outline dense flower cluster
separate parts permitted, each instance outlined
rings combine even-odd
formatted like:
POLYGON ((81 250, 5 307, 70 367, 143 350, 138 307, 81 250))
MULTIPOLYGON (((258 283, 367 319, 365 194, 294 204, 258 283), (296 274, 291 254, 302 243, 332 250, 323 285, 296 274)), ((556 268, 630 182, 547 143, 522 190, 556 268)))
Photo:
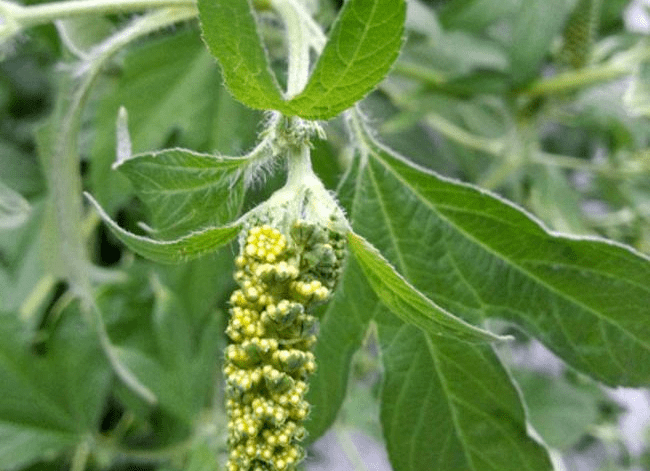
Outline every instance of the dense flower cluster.
POLYGON ((307 379, 315 370, 316 366, 312 349, 316 341, 317 321, 310 313, 312 306, 327 300, 340 272, 343 250, 341 238, 313 224, 297 221, 291 228, 289 238, 269 225, 254 226, 248 231, 237 259, 235 278, 240 287, 231 295, 231 314, 226 333, 232 341, 225 351, 226 403, 229 420, 229 450, 228 471, 277 471, 294 470, 305 453, 299 443, 306 435, 302 423, 309 413, 309 405, 304 398, 308 388, 307 379))

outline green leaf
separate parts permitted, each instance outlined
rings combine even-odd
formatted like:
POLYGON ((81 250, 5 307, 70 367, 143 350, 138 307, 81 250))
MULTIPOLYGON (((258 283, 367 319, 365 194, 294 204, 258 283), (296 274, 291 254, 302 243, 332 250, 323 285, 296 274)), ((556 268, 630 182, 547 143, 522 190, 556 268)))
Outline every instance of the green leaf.
POLYGON ((183 149, 168 149, 163 151, 140 154, 122 162, 115 167, 130 179, 138 195, 150 209, 152 214, 152 223, 159 238, 169 239, 208 226, 217 226, 233 219, 239 211, 244 191, 242 174, 250 159, 244 158, 220 157, 198 153, 183 149))
POLYGON ((405 322, 417 326, 432 336, 446 336, 469 342, 478 342, 503 340, 503 338, 467 323, 441 308, 427 298, 400 275, 378 251, 362 237, 350 231, 348 235, 348 243, 370 284, 383 303, 396 315, 405 322))
POLYGON ((510 48, 511 66, 511 74, 513 81, 516 85, 521 85, 536 76, 541 62, 549 52, 553 39, 561 33, 574 2, 570 0, 530 0, 520 3, 519 11, 515 15, 513 22, 513 29, 510 48))
POLYGON ((193 259, 214 251, 231 241, 239 232, 242 224, 233 224, 228 226, 207 228, 173 240, 157 240, 131 233, 118 226, 116 222, 112 220, 95 200, 86 192, 86 197, 94 206, 103 220, 115 236, 132 250, 145 258, 161 263, 178 263, 193 259))
POLYGON ((51 458, 71 448, 87 434, 96 431, 111 377, 107 362, 99 349, 94 336, 78 318, 67 316, 55 337, 48 345, 47 355, 37 357, 30 348, 15 315, 8 313, 0 313, 0 460, 3 469, 22 467, 43 458, 51 458))
POLYGON ((306 425, 309 432, 309 440, 316 440, 328 430, 334 421, 345 397, 352 356, 360 347, 369 323, 380 309, 385 309, 380 303, 367 281, 356 260, 350 258, 343 276, 333 298, 322 317, 319 333, 319 339, 315 349, 318 366, 317 370, 311 380, 307 399, 315 412, 310 417, 306 425))
POLYGON ((355 231, 368 237, 410 282, 435 303, 475 324, 486 318, 500 318, 513 322, 538 339, 569 364, 595 378, 611 385, 643 386, 650 381, 650 265, 648 258, 628 248, 602 239, 559 236, 549 232, 530 216, 512 204, 475 187, 446 179, 414 166, 365 136, 369 159, 357 183, 353 224, 355 231))
POLYGON ((191 313, 184 310, 177 296, 167 287, 163 285, 154 277, 151 284, 154 290, 154 299, 151 323, 148 327, 153 336, 154 349, 151 353, 129 346, 117 347, 119 358, 157 397, 162 408, 179 420, 190 426, 195 422, 199 413, 207 403, 213 386, 213 380, 216 367, 217 343, 219 336, 218 316, 209 317, 196 333, 190 322, 191 313))
POLYGON ((283 99, 276 80, 268 65, 268 61, 249 2, 230 2, 206 0, 199 0, 198 4, 204 40, 212 54, 219 60, 226 84, 235 97, 245 104, 256 109, 276 109, 287 115, 295 115, 308 119, 327 119, 335 116, 359 101, 385 77, 397 57, 402 44, 406 9, 404 0, 348 0, 332 28, 328 41, 314 68, 306 87, 299 95, 288 101, 283 99))
POLYGON ((594 384, 573 384, 565 378, 550 376, 543 373, 520 370, 514 370, 513 375, 522 392, 529 416, 529 420, 534 429, 550 447, 563 451, 567 451, 578 444, 579 440, 590 432, 591 428, 595 426, 599 415, 599 409, 604 398, 603 392, 594 384))
POLYGON ((390 459, 395 471, 420 471, 426 469, 457 471, 463 470, 482 471, 533 471, 552 470, 545 448, 527 436, 524 412, 515 387, 489 345, 469 344, 439 336, 433 337, 406 324, 385 324, 380 321, 380 338, 384 348, 385 381, 382 396, 381 419, 390 459))
POLYGON ((6 230, 16 228, 25 223, 29 217, 31 206, 21 195, 0 181, 0 229, 6 230))
POLYGON ((224 79, 226 84, 235 97, 248 106, 255 109, 277 109, 283 100, 276 79, 269 67, 266 53, 257 29, 256 21, 249 0, 232 1, 214 0, 198 0, 198 6, 203 38, 209 50, 219 61, 224 79))
POLYGON ((445 3, 440 15, 441 22, 446 29, 450 30, 481 31, 487 26, 496 21, 509 15, 516 10, 519 4, 519 0, 458 0, 445 3))
POLYGON ((289 110, 294 114, 309 119, 325 119, 334 117, 360 100, 384 78, 397 58, 402 44, 406 9, 404 0, 349 0, 345 5, 331 31, 326 45, 303 92, 288 102, 286 107, 279 110, 285 113, 289 110))
POLYGON ((94 196, 111 215, 131 198, 132 186, 122 173, 113 171, 116 156, 116 117, 121 106, 128 111, 129 130, 133 155, 168 147, 177 146, 208 153, 217 152, 228 155, 239 155, 253 143, 258 124, 257 114, 234 100, 223 85, 214 59, 204 47, 197 32, 193 30, 183 30, 169 36, 158 37, 126 51, 119 74, 111 75, 111 80, 103 82, 102 97, 98 103, 93 129, 94 139, 91 151, 90 180, 94 196))

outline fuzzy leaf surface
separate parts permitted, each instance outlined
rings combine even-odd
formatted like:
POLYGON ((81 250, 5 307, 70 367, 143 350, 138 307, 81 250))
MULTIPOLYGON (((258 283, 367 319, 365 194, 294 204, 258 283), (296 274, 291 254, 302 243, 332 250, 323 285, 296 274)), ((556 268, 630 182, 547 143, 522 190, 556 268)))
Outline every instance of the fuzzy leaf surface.
POLYGON ((643 386, 650 381, 650 260, 628 248, 602 239, 569 237, 551 233, 524 211, 493 195, 472 186, 445 179, 412 165, 368 137, 369 160, 358 181, 354 217, 354 230, 368 237, 409 281, 438 305, 476 324, 486 318, 501 318, 512 322, 540 340, 569 364, 599 380, 612 385, 643 386))
POLYGON ((334 117, 360 100, 384 78, 397 58, 403 39, 406 5, 403 0, 351 0, 346 3, 332 29, 326 45, 317 62, 305 88, 299 95, 290 100, 283 99, 274 75, 269 67, 266 52, 258 32, 254 14, 248 2, 233 2, 202 0, 198 2, 204 40, 212 54, 219 60, 226 84, 235 97, 248 106, 257 109, 276 109, 287 115, 295 115, 308 119, 326 119, 334 117))
POLYGON ((397 58, 402 44, 406 11, 406 3, 402 0, 349 0, 345 5, 331 31, 328 41, 313 71, 305 90, 286 104, 292 113, 307 119, 326 119, 334 117, 360 100, 376 86, 386 75, 397 58))
POLYGON ((198 4, 200 21, 204 40, 210 51, 219 61, 226 84, 235 97, 248 106, 255 109, 277 109, 283 100, 277 81, 269 67, 267 55, 257 28, 256 20, 249 1, 199 0, 198 4))
POLYGON ((138 195, 152 211, 152 222, 159 237, 167 239, 209 226, 218 226, 231 220, 237 215, 244 194, 243 181, 240 177, 249 160, 245 158, 222 157, 198 153, 184 149, 168 149, 163 151, 140 154, 122 162, 117 168, 130 179, 138 195))
POLYGON ((86 193, 87 199, 91 202, 111 231, 115 236, 132 250, 141 256, 160 263, 178 263, 190 260, 215 251, 235 238, 242 226, 238 224, 207 228, 173 240, 158 240, 134 234, 123 229, 112 219, 90 195, 86 193))
POLYGON ((400 275, 380 253, 366 239, 352 232, 347 235, 350 249, 361 266, 366 277, 382 302, 396 315, 405 322, 415 325, 433 336, 446 336, 469 342, 482 342, 499 340, 498 336, 469 324, 441 308, 427 298, 400 275))

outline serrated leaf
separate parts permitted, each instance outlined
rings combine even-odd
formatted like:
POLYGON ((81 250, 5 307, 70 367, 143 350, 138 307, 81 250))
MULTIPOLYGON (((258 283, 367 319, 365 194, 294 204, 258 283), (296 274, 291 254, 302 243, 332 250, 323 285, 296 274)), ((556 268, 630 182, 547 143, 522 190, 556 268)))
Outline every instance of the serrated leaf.
POLYGON ((219 61, 226 84, 235 97, 248 106, 255 109, 276 109, 283 99, 275 77, 269 68, 267 56, 257 29, 256 21, 249 1, 198 0, 198 6, 203 38, 210 51, 219 61))
POLYGON ((92 191, 96 198, 111 215, 131 198, 132 189, 127 178, 112 169, 116 156, 116 118, 122 105, 128 112, 129 130, 133 155, 167 147, 178 146, 209 153, 217 151, 229 155, 237 155, 243 152, 253 143, 258 121, 258 115, 234 100, 224 87, 214 59, 205 48, 196 30, 180 30, 171 35, 156 37, 126 51, 119 75, 111 76, 97 106, 91 155, 90 176, 92 191))
POLYGON ((0 181, 0 229, 11 229, 19 227, 26 222, 29 217, 31 206, 21 195, 0 181))
POLYGON ((198 4, 204 39, 210 51, 220 62, 226 84, 235 97, 248 106, 257 109, 276 109, 287 115, 295 115, 308 119, 327 119, 335 116, 361 99, 383 79, 396 59, 402 44, 406 8, 404 0, 349 0, 344 6, 333 27, 326 45, 316 64, 305 89, 299 95, 288 101, 283 99, 276 80, 268 65, 268 61, 249 2, 230 2, 206 0, 199 0, 198 4))
POLYGON ((385 381, 382 396, 381 420, 392 465, 396 471, 420 471, 426 469, 441 471, 544 471, 553 469, 545 449, 527 435, 524 411, 516 389, 489 345, 469 344, 443 337, 433 337, 406 324, 390 325, 380 323, 380 338, 385 346, 382 356, 385 368, 385 381))
POLYGON ((347 238, 350 249, 355 256, 370 284, 381 301, 397 316, 406 323, 413 324, 434 337, 445 336, 468 342, 479 342, 503 340, 503 338, 467 323, 441 308, 427 298, 400 275, 376 249, 362 237, 350 231, 347 238))
POLYGON ((335 116, 360 100, 384 78, 397 58, 402 44, 406 9, 404 0, 349 0, 345 5, 331 31, 326 45, 303 92, 288 102, 287 107, 279 110, 286 113, 289 109, 294 114, 309 119, 327 119, 335 116))
POLYGON ((114 221, 110 217, 92 197, 86 193, 86 197, 94 206, 103 220, 115 236, 132 250, 141 256, 160 263, 178 263, 193 259, 215 251, 222 246, 230 242, 240 232, 241 224, 233 224, 228 226, 207 228, 173 240, 157 240, 131 233, 123 229, 114 221))
POLYGON ((159 238, 168 239, 209 226, 217 226, 232 220, 239 212, 244 191, 242 173, 250 159, 242 158, 223 157, 197 153, 186 149, 167 149, 162 151, 139 154, 120 163, 116 168, 130 179, 138 195, 150 209, 152 216, 152 224, 159 238))
POLYGON ((646 386, 650 380, 650 264, 647 258, 626 247, 602 239, 569 237, 552 234, 522 210, 495 196, 470 185, 448 180, 413 165, 367 138, 369 160, 358 182, 353 223, 355 231, 366 235, 412 284, 440 306, 474 323, 492 317, 512 321, 539 340, 572 366, 609 385, 646 386))

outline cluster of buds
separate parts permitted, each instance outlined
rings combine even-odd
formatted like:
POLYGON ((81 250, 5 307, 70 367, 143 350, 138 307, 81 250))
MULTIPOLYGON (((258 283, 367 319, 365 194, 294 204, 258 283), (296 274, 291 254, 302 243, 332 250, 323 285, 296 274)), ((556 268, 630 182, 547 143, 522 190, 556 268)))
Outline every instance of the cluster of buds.
POLYGON ((308 387, 308 377, 317 369, 312 348, 316 341, 317 321, 311 313, 313 307, 329 298, 340 273, 344 250, 342 236, 312 223, 297 220, 291 227, 287 236, 269 225, 255 225, 245 233, 240 254, 236 259, 235 279, 240 286, 231 296, 230 320, 226 332, 232 341, 225 351, 226 405, 228 416, 229 448, 228 471, 294 471, 305 452, 300 444, 306 433, 303 423, 309 412, 309 405, 305 398, 308 387))

